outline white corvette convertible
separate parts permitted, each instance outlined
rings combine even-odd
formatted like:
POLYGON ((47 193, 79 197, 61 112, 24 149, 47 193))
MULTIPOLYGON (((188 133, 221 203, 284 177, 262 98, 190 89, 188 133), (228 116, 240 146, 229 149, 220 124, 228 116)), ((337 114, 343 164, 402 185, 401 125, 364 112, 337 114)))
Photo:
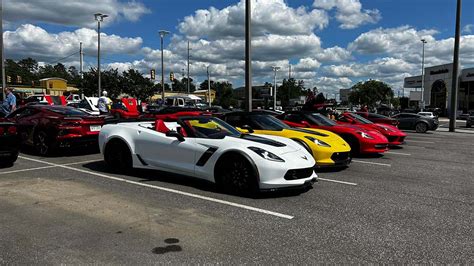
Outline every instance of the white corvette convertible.
POLYGON ((317 176, 313 170, 315 163, 313 157, 303 148, 292 140, 274 136, 257 136, 249 134, 242 134, 222 120, 206 116, 183 117, 176 122, 166 122, 159 120, 152 122, 124 123, 105 125, 100 132, 99 139, 100 149, 105 161, 112 169, 127 170, 134 168, 155 169, 199 178, 214 182, 220 188, 230 192, 247 194, 261 191, 310 186, 315 181, 317 176))

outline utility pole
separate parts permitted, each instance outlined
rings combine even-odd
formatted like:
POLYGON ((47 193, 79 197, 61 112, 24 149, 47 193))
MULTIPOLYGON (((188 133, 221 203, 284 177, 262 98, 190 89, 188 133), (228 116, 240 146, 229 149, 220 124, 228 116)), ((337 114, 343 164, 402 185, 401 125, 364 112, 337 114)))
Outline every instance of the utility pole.
POLYGON ((108 17, 108 15, 103 14, 99 13, 95 13, 97 14, 94 14, 96 20, 98 24, 98 31, 97 29, 98 35, 98 47, 97 62, 98 80, 98 97, 101 97, 101 77, 100 58, 100 25, 104 18, 108 17))
POLYGON ((291 75, 292 67, 290 63, 289 66, 289 73, 288 80, 291 79, 291 75))
POLYGON ((210 108, 211 106, 211 88, 210 77, 209 66, 207 66, 207 71, 208 87, 208 104, 210 108))
POLYGON ((188 39, 187 44, 187 93, 190 94, 190 49, 190 42, 188 39))
POLYGON ((421 79, 422 77, 421 84, 421 111, 423 111, 425 107, 424 94, 424 66, 425 48, 425 44, 428 42, 424 39, 421 40, 422 44, 422 74, 421 79))
POLYGON ((246 0, 245 13, 245 86, 246 106, 246 110, 250 113, 252 110, 252 75, 251 70, 252 72, 251 65, 251 0, 246 0))
POLYGON ((84 56, 83 51, 83 44, 84 43, 80 42, 80 52, 79 50, 80 56, 80 76, 82 80, 83 78, 83 54, 84 56))
POLYGON ((453 60, 453 67, 451 95, 451 100, 449 116, 450 121, 449 122, 449 131, 453 132, 455 131, 457 111, 457 98, 458 84, 459 80, 458 77, 459 57, 460 35, 460 31, 461 9, 461 0, 457 0, 456 24, 455 35, 454 53, 453 60))
POLYGON ((276 98, 277 93, 277 89, 276 78, 277 72, 280 68, 281 67, 273 66, 272 65, 272 69, 274 73, 274 90, 273 94, 274 98, 273 103, 273 110, 276 110, 276 104, 277 96, 276 98))
POLYGON ((3 32, 3 0, 0 0, 0 34, 1 32, 0 41, 0 50, 1 48, 0 55, 1 66, 2 84, 2 99, 5 99, 5 94, 4 90, 6 87, 5 64, 4 51, 3 32))

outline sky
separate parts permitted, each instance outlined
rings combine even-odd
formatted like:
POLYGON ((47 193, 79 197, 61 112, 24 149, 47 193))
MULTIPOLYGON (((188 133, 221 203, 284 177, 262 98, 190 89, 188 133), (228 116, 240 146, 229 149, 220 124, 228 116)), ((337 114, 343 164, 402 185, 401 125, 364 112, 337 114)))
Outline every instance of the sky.
MULTIPOLYGON (((316 87, 321 91, 330 95, 361 81, 372 79, 380 80, 391 85, 396 94, 402 88, 404 77, 421 74, 422 48, 421 38, 427 40, 425 47, 425 67, 452 62, 454 42, 456 0, 252 0, 252 51, 253 85, 273 81, 272 65, 282 68, 277 74, 277 82, 289 77, 289 65, 292 78, 304 81, 306 88, 316 87)), ((159 30, 166 30, 171 33, 164 38, 164 60, 166 77, 173 71, 178 79, 187 65, 187 42, 190 42, 190 76, 199 83, 207 79, 206 68, 210 68, 211 80, 230 81, 237 87, 244 85, 244 21, 245 0, 53 0, 3 0, 5 58, 18 59, 32 57, 43 64, 60 62, 68 66, 79 66, 79 42, 83 43, 85 58, 85 71, 97 65, 97 23, 92 15, 98 12, 109 15, 102 24, 101 37, 102 69, 116 68, 122 71, 132 68, 136 69, 148 76, 151 69, 156 69, 156 73, 161 73, 161 56, 159 30)), ((464 0, 462 8, 460 61, 463 68, 474 67, 474 0, 464 0)))

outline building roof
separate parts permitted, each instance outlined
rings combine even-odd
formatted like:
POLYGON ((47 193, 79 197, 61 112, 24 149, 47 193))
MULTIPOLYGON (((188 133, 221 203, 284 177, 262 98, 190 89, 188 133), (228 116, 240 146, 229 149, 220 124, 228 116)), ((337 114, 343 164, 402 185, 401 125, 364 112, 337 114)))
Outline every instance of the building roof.
POLYGON ((61 80, 65 82, 66 82, 68 81, 62 78, 56 77, 51 77, 49 78, 44 78, 39 80, 39 81, 43 81, 56 80, 61 80))

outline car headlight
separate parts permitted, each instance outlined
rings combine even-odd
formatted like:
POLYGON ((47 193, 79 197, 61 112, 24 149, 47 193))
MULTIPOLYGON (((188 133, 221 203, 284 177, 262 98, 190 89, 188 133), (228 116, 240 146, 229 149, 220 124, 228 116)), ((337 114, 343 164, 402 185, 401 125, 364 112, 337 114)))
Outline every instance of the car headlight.
POLYGON ((247 148, 253 151, 263 158, 267 160, 273 161, 276 162, 285 162, 283 159, 276 155, 264 149, 263 149, 256 147, 249 147, 247 148))
POLYGON ((360 132, 356 132, 364 138, 369 139, 374 139, 374 137, 373 137, 368 134, 364 132, 362 132, 358 131, 360 132))
POLYGON ((306 136, 304 137, 311 141, 315 143, 316 145, 324 147, 332 147, 329 144, 323 141, 312 137, 306 136))

